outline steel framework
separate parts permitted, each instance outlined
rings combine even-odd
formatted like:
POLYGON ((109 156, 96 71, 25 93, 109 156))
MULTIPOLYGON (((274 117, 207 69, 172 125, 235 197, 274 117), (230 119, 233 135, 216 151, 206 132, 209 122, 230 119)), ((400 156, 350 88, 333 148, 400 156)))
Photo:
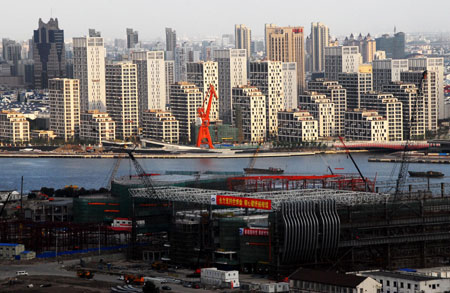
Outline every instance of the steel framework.
POLYGON ((337 205, 346 206, 351 206, 363 204, 369 204, 384 203, 389 201, 390 195, 381 193, 365 192, 328 189, 308 189, 286 190, 251 193, 253 194, 246 193, 214 190, 193 188, 177 187, 155 187, 157 197, 153 197, 147 192, 145 188, 131 189, 130 194, 134 197, 152 198, 167 201, 181 202, 210 205, 212 196, 221 195, 272 200, 272 210, 281 210, 281 203, 307 201, 321 201, 327 199, 331 199, 335 201, 337 205))
POLYGON ((257 192, 277 190, 301 189, 322 188, 336 189, 343 190, 362 191, 366 191, 366 183, 371 191, 375 191, 375 180, 370 180, 366 178, 366 182, 354 174, 329 174, 325 175, 275 175, 253 176, 249 176, 231 177, 227 179, 228 190, 246 192, 257 192))

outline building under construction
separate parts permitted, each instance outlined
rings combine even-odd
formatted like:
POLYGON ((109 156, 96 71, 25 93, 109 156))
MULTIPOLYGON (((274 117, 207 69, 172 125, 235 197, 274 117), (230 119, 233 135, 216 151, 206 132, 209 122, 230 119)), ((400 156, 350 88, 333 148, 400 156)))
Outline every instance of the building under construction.
POLYGON ((448 264, 450 259, 449 233, 450 221, 450 196, 433 197, 430 193, 421 192, 398 196, 371 192, 328 189, 310 189, 276 190, 250 193, 181 187, 158 187, 152 195, 144 188, 130 189, 131 196, 149 198, 161 202, 169 202, 173 208, 169 233, 170 245, 169 255, 170 261, 187 265, 213 266, 265 273, 275 276, 284 276, 300 266, 307 266, 338 270, 360 270, 367 269, 440 266, 448 264))

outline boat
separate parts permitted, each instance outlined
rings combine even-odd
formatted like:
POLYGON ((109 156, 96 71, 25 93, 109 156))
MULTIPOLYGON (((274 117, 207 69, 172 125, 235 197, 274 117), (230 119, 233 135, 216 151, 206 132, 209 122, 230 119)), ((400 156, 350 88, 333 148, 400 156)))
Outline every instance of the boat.
POLYGON ((271 167, 267 168, 254 168, 255 162, 261 146, 262 145, 262 141, 260 141, 253 156, 250 160, 249 164, 246 169, 245 167, 243 171, 247 174, 281 174, 285 171, 283 169, 271 167))
POLYGON ((443 177, 444 175, 443 173, 436 171, 417 172, 414 171, 408 171, 409 175, 412 177, 429 177, 434 178, 443 177))
POLYGON ((270 167, 266 169, 264 168, 244 168, 244 172, 247 174, 281 174, 285 171, 283 169, 270 167))

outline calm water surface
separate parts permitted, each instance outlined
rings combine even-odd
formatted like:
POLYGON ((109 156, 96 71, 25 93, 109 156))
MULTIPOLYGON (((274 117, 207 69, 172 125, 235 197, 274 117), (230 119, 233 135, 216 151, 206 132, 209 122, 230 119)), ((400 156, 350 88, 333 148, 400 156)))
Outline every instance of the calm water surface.
MULTIPOLYGON (((39 189, 43 186, 59 188, 73 184, 87 189, 105 187, 115 159, 62 159, 48 158, 24 159, 0 158, 0 190, 15 189, 20 189, 20 178, 24 175, 24 191, 39 189)), ((331 155, 323 155, 279 158, 258 158, 254 167, 278 167, 284 169, 286 174, 313 174, 318 175, 329 174, 328 167, 345 169, 338 172, 353 173, 357 172, 349 158, 344 154, 335 154, 331 155)), ((203 159, 139 159, 146 172, 161 173, 168 171, 228 171, 241 172, 249 163, 250 158, 240 158, 212 159, 207 158, 203 159)), ((367 158, 379 155, 377 154, 360 153, 353 155, 364 175, 370 178, 377 176, 378 182, 396 178, 398 170, 391 176, 395 163, 369 163, 367 158)), ((433 182, 443 182, 450 183, 450 165, 440 164, 410 164, 409 170, 416 171, 423 171, 432 170, 446 173, 446 178, 432 179, 433 182)), ((122 160, 117 176, 134 174, 134 169, 128 160, 122 160)))

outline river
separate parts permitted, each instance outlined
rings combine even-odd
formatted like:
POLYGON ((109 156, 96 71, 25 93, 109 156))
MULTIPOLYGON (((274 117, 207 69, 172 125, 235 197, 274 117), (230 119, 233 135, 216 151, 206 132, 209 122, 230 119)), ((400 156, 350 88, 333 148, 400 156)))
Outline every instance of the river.
MULTIPOLYGON (((61 188, 67 185, 75 185, 89 189, 105 186, 112 169, 115 159, 72 159, 50 158, 0 158, 0 190, 9 190, 13 189, 20 190, 20 178, 24 175, 24 191, 39 189, 43 186, 57 188, 61 188)), ((286 174, 307 175, 315 174, 316 175, 329 174, 328 166, 337 172, 353 173, 357 172, 350 159, 344 154, 331 154, 325 155, 287 157, 258 158, 254 167, 278 167, 284 169, 286 174), (338 171, 334 168, 345 168, 338 171)), ((163 173, 167 171, 228 171, 241 172, 249 163, 250 158, 222 159, 139 159, 147 173, 163 173)), ((372 180, 376 175, 377 181, 395 180, 398 173, 398 164, 392 163, 382 163, 368 162, 369 157, 383 155, 374 153, 355 153, 353 155, 363 174, 372 180), (392 171, 397 164, 397 169, 391 177, 392 171)), ((442 164, 411 164, 408 169, 414 171, 425 171, 430 170, 443 172, 447 177, 436 179, 431 179, 432 183, 444 182, 450 184, 450 165, 442 164)), ((131 170, 134 175, 134 168, 127 159, 122 161, 116 176, 129 175, 131 170)))

